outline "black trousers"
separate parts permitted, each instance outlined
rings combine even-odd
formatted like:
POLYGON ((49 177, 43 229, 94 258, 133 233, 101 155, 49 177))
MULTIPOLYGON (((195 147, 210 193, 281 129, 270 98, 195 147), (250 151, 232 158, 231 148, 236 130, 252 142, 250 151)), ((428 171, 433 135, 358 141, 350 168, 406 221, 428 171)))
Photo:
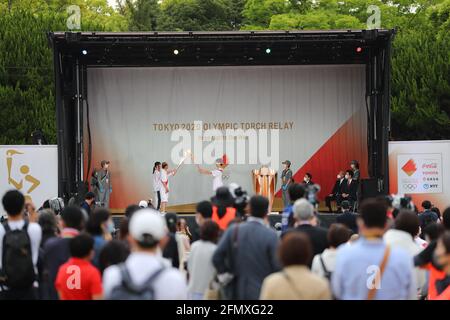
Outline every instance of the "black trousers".
POLYGON ((157 199, 156 210, 157 210, 159 211, 161 203, 161 198, 160 191, 157 191, 157 199))
POLYGON ((331 196, 330 195, 326 196, 325 200, 326 204, 326 205, 329 209, 330 212, 332 212, 331 203, 331 201, 336 201, 337 206, 340 207, 340 206, 342 199, 341 195, 337 194, 337 195, 335 194, 331 196))

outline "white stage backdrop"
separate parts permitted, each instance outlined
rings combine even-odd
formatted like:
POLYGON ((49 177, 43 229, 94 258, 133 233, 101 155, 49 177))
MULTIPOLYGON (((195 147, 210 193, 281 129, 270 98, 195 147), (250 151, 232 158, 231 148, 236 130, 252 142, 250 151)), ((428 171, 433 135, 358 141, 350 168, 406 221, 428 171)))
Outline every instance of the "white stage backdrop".
MULTIPOLYGON (((305 171, 311 172, 314 180, 326 189, 323 194, 327 194, 331 188, 338 170, 348 169, 350 160, 357 159, 361 161, 363 176, 367 171, 365 88, 365 67, 360 65, 333 66, 264 66, 129 68, 93 68, 88 70, 88 93, 93 149, 93 166, 98 167, 102 159, 111 160, 113 190, 111 208, 124 208, 127 204, 152 197, 152 166, 155 161, 167 161, 173 169, 179 161, 171 158, 172 149, 180 143, 170 140, 173 129, 188 129, 193 134, 194 121, 202 121, 204 128, 219 129, 214 135, 215 139, 228 139, 224 129, 254 129, 259 133, 259 129, 279 129, 279 147, 272 146, 270 138, 266 145, 261 145, 261 136, 244 151, 240 149, 236 150, 236 156, 246 155, 244 164, 231 163, 227 170, 229 177, 226 183, 235 182, 252 192, 251 171, 265 163, 280 171, 282 160, 290 160, 297 181, 302 179, 305 171), (261 155, 267 147, 269 158, 265 159, 259 155, 256 160, 248 157, 251 147, 255 147, 261 155)), ((183 205, 209 198, 212 194, 212 177, 201 176, 192 164, 184 164, 171 182, 170 205, 183 205)), ((205 148, 210 143, 203 137, 197 137, 205 148)), ((190 147, 197 158, 199 154, 192 140, 190 147)), ((212 158, 220 157, 224 151, 216 151, 212 158)), ((203 164, 207 168, 213 168, 212 164, 203 164)))
MULTIPOLYGON (((45 200, 58 196, 58 166, 57 145, 20 145, 16 146, 10 145, 0 145, 0 194, 3 195, 7 191, 11 189, 19 189, 25 196, 30 197, 37 209, 41 206, 45 200)), ((3 206, 0 211, 3 213, 3 206)))

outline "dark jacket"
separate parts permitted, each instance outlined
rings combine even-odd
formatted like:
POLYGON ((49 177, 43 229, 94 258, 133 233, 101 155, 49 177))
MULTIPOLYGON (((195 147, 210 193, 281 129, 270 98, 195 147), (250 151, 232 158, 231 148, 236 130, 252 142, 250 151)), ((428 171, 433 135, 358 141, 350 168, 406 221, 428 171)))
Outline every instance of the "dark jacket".
POLYGON ((91 214, 91 208, 89 204, 85 201, 83 201, 80 207, 85 210, 88 216, 92 215, 91 214))
MULTIPOLYGON (((327 229, 321 227, 313 226, 308 224, 304 224, 296 227, 287 232, 297 231, 295 232, 302 232, 306 233, 309 237, 313 248, 313 257, 317 254, 321 254, 325 249, 329 247, 328 243, 327 234, 328 233, 327 229)), ((311 267, 312 260, 310 264, 311 267)))
POLYGON ((69 244, 70 238, 61 238, 55 237, 47 240, 44 246, 43 251, 43 272, 45 273, 45 277, 44 281, 47 292, 42 293, 44 295, 43 299, 58 300, 58 295, 54 285, 59 268, 63 264, 70 258, 70 253, 69 244))
POLYGON ((336 195, 341 195, 343 193, 342 190, 344 185, 346 181, 345 178, 344 180, 343 178, 341 183, 341 179, 337 179, 332 190, 331 194, 336 195))
POLYGON ((353 233, 358 233, 358 228, 356 220, 357 220, 357 216, 355 213, 348 211, 347 211, 342 214, 338 216, 337 215, 336 222, 339 223, 343 224, 353 231, 353 233))
POLYGON ((425 211, 418 215, 418 216, 422 230, 423 231, 425 227, 431 223, 436 222, 437 222, 439 218, 438 217, 436 213, 430 210, 425 210, 425 211))
POLYGON ((276 232, 264 225, 256 221, 249 221, 247 222, 234 224, 227 229, 223 235, 213 256, 212 261, 219 274, 227 272, 232 273, 234 276, 232 287, 232 294, 233 299, 255 300, 259 299, 262 282, 269 275, 280 270, 280 266, 277 257, 278 238, 276 232))
MULTIPOLYGON (((356 201, 357 200, 357 196, 358 182, 354 180, 351 180, 350 185, 349 184, 348 180, 343 182, 342 191, 342 193, 350 194, 348 200, 356 201)), ((344 200, 347 200, 347 199, 344 198, 344 200)))

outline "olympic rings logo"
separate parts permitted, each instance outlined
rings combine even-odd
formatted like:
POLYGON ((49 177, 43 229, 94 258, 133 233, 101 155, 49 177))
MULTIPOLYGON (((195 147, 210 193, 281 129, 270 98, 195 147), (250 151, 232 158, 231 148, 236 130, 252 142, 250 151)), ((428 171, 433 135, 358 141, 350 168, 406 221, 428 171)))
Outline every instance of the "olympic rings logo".
POLYGON ((417 188, 417 184, 403 184, 403 189, 405 189, 409 191, 412 191, 416 189, 417 188))

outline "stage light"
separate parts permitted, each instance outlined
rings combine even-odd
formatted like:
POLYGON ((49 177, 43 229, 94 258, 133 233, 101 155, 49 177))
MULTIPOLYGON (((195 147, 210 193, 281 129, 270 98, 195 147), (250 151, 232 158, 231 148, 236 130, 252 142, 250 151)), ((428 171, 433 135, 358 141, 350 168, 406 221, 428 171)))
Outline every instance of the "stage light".
POLYGON ((356 50, 357 53, 361 53, 362 51, 362 47, 357 47, 356 50))
POLYGON ((82 50, 82 54, 85 55, 87 55, 88 51, 87 53, 87 50, 82 50))
POLYGON ((266 54, 270 54, 271 53, 271 49, 269 48, 268 48, 265 50, 266 54))
POLYGON ((174 55, 178 55, 179 54, 179 50, 176 49, 173 51, 174 55))

